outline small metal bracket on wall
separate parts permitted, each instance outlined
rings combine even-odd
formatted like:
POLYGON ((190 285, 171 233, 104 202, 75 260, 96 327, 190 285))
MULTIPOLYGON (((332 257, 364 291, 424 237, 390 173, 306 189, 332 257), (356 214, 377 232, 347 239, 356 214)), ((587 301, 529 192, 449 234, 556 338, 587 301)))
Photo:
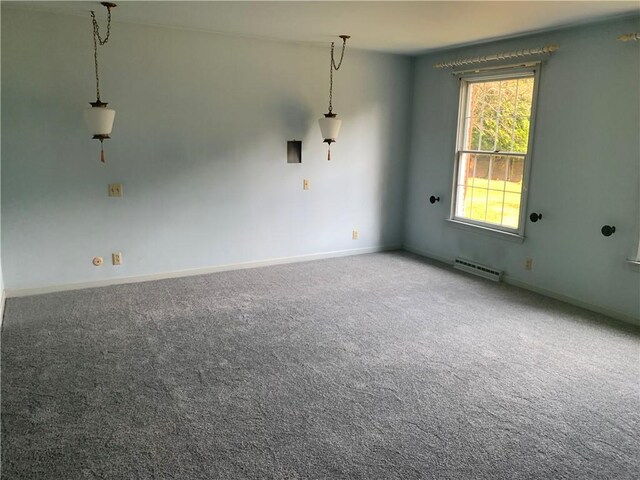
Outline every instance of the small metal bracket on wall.
POLYGON ((601 232, 603 236, 608 237, 612 235, 612 234, 616 232, 616 228, 615 226, 605 225, 601 228, 601 232))
POLYGON ((287 142, 287 163, 302 163, 302 141, 293 140, 287 142))

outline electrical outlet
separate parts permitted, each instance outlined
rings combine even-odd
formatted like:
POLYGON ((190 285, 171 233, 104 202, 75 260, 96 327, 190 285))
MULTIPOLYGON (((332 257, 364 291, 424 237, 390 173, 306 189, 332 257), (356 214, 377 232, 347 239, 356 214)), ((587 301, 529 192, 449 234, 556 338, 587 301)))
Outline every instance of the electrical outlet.
POLYGON ((115 265, 121 265, 122 263, 122 253, 120 252, 115 252, 117 253, 112 253, 112 264, 115 265))
POLYGON ((108 193, 110 197, 122 197, 123 195, 123 185, 121 184, 109 184, 108 189, 108 193))
POLYGON ((358 240, 358 234, 359 236, 358 230, 353 230, 352 233, 352 239, 354 240, 358 240))
POLYGON ((304 179, 303 182, 303 190, 309 190, 310 186, 310 183, 308 179, 304 179))
POLYGON ((94 266, 99 267, 103 265, 104 261, 102 257, 101 257, 98 256, 93 258, 92 262, 94 266))
POLYGON ((524 261, 524 269, 528 271, 531 271, 532 269, 533 259, 530 257, 526 257, 524 261))

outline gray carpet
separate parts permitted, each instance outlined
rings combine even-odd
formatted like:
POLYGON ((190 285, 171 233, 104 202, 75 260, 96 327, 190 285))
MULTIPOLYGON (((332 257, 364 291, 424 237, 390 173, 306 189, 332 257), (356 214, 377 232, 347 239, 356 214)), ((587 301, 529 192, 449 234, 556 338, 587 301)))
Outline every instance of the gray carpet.
POLYGON ((2 479, 289 479, 310 478, 399 479, 630 479, 640 477, 640 404, 639 391, 640 329, 523 290, 473 277, 405 253, 384 253, 8 300, 2 335, 2 479))

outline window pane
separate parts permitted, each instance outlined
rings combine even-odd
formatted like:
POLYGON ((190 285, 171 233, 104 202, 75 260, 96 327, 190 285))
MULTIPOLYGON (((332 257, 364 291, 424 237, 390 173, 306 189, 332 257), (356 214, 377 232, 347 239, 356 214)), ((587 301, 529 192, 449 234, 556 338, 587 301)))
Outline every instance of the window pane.
POLYGON ((481 150, 480 146, 482 142, 482 137, 486 135, 482 126, 481 117, 472 117, 467 120, 467 131, 468 133, 466 142, 464 148, 468 150, 481 150))
POLYGON ((505 191, 505 183, 508 158, 509 157, 497 156, 493 157, 490 180, 489 183, 489 189, 494 190, 505 191))
POLYGON ((496 151, 526 153, 528 149, 530 116, 533 97, 533 77, 529 78, 510 79, 470 83, 465 114, 465 122, 463 148, 471 150, 496 151))
POLYGON ((474 186, 478 186, 480 187, 487 188, 487 184, 489 172, 490 164, 490 155, 474 155, 476 163, 476 166, 474 172, 474 186))
POLYGON ((482 116, 489 117, 494 117, 498 116, 498 109, 500 93, 500 82, 483 82, 481 83, 476 83, 472 84, 472 88, 482 88, 484 93, 483 97, 484 103, 482 116))
MULTIPOLYGON (((470 117, 467 122, 467 131, 466 142, 464 148, 468 150, 481 150, 491 152, 495 151, 498 140, 497 137, 500 132, 500 128, 498 127, 499 121, 499 117, 470 117)), ((512 135, 512 129, 510 126, 508 130, 505 130, 506 134, 512 135)), ((510 146, 511 142, 511 138, 509 136, 507 145, 510 146)), ((514 121, 513 118, 507 120, 512 125, 514 121)))
POLYGON ((524 159, 521 157, 505 157, 508 158, 507 167, 507 180, 505 186, 505 190, 511 192, 521 192, 522 190, 523 175, 524 169, 524 159))
POLYGON ((494 190, 490 190, 488 199, 487 208, 487 213, 486 222, 494 224, 501 225, 503 214, 503 200, 505 193, 504 191, 494 190))
POLYGON ((516 116, 530 118, 531 114, 532 101, 533 95, 534 80, 533 76, 528 78, 522 78, 518 80, 518 92, 517 99, 516 116))
POLYGON ((467 184, 467 179, 471 179, 471 183, 473 176, 473 171, 475 164, 475 155, 471 154, 463 154, 460 158, 460 162, 459 167, 457 184, 464 186, 472 186, 467 184))
POLYGON ((516 117, 512 119, 513 131, 513 145, 511 151, 521 153, 527 153, 528 148, 530 121, 529 117, 516 117))
POLYGON ((468 100, 469 107, 466 115, 478 118, 485 116, 486 92, 487 84, 485 83, 470 84, 468 100))
POLYGON ((500 117, 499 122, 498 135, 496 145, 496 150, 507 152, 514 151, 515 123, 516 125, 515 118, 510 116, 505 117, 500 117))
POLYGON ((497 140, 498 124, 498 117, 483 117, 481 122, 481 126, 483 134, 482 140, 479 146, 479 150, 482 150, 492 152, 496 149, 497 140))
POLYGON ((472 194, 465 205, 465 217, 468 218, 479 221, 484 221, 486 216, 486 207, 487 189, 478 187, 474 187, 472 190, 472 194))
POLYGON ((512 228, 518 228, 521 197, 520 193, 505 192, 504 207, 502 222, 502 225, 512 228))
POLYGON ((463 154, 461 158, 457 184, 457 191, 455 216, 462 218, 517 229, 519 219, 524 159, 520 157, 497 155, 463 154))
POLYGON ((499 107, 499 116, 504 117, 513 117, 515 114, 517 93, 518 89, 518 79, 502 80, 501 82, 500 91, 501 91, 499 107))

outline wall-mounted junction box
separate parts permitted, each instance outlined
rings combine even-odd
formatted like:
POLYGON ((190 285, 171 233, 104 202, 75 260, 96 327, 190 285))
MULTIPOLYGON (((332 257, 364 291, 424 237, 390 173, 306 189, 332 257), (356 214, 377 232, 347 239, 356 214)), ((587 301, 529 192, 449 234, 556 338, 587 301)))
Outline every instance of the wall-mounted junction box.
POLYGON ((302 141, 293 140, 287 142, 287 163, 302 163, 302 141))

